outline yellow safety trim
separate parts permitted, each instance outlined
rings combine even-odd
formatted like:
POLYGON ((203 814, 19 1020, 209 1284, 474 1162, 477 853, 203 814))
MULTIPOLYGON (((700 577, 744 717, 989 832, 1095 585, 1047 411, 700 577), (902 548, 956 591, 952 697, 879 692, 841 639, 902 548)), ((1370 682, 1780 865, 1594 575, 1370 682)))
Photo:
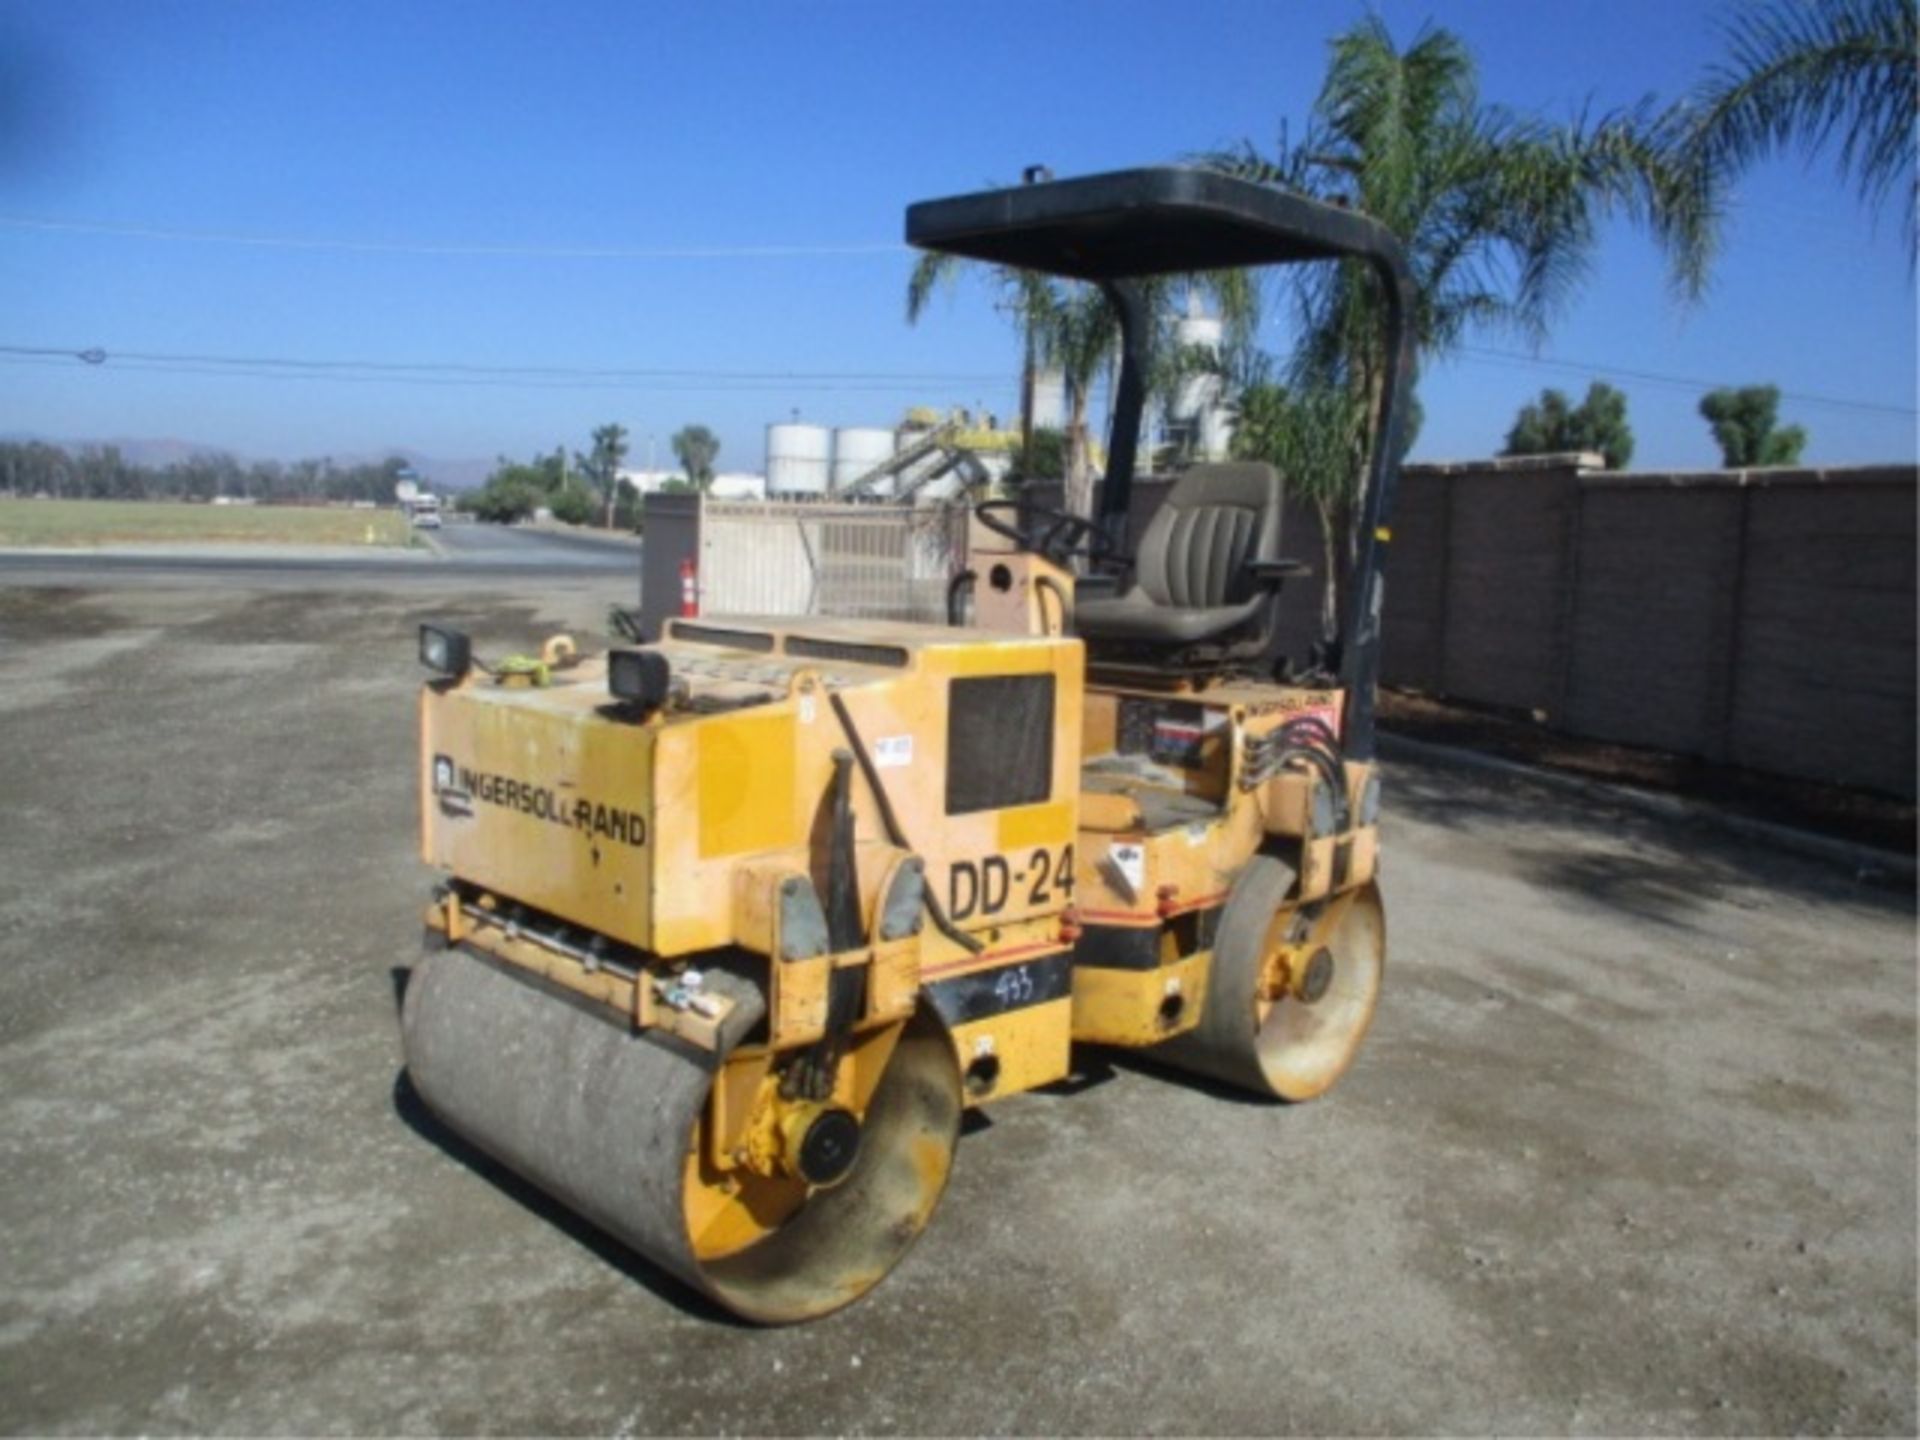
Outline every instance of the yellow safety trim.
POLYGON ((984 644, 943 652, 948 673, 957 677, 1046 673, 1059 667, 1060 657, 1056 647, 1027 643, 984 644))

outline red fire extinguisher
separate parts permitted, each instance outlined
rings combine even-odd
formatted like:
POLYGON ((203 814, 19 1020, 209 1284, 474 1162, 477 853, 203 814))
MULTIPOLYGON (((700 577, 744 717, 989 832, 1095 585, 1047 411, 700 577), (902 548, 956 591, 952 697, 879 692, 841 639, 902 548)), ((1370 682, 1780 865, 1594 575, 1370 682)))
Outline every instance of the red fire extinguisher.
POLYGON ((680 615, 684 618, 698 616, 699 610, 696 567, 694 559, 690 556, 681 560, 679 568, 680 589, 681 593, 680 615))

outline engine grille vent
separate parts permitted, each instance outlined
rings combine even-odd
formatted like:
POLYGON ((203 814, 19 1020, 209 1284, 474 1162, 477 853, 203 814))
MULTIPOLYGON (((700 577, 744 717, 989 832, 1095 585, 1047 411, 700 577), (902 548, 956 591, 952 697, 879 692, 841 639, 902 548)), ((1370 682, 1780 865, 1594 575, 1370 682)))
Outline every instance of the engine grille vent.
POLYGON ((905 668, 908 663, 908 652, 900 647, 853 642, 837 641, 797 636, 788 636, 784 651, 790 656, 839 661, 892 668, 905 668))
POLYGON ((713 645, 758 653, 770 653, 774 648, 774 636, 765 633, 686 623, 674 620, 671 624, 670 635, 674 640, 713 645))

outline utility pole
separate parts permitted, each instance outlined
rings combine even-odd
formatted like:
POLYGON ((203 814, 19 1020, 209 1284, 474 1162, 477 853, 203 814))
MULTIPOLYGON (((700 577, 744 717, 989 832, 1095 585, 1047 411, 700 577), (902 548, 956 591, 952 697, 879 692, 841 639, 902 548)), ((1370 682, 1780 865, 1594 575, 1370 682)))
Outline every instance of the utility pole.
POLYGON ((1032 452, 1035 376, 1032 332, 1030 326, 1025 330, 1023 367, 1020 404, 1020 422, 1021 470, 1023 481, 1031 478, 1033 457, 1032 452))
MULTIPOLYGON (((1034 346, 1032 324, 1023 317, 1023 363, 1021 397, 1021 470, 1023 481, 1031 478, 1033 459, 1032 446, 1035 379, 1034 346)), ((1047 166, 1035 164, 1023 169, 1022 183, 1028 185, 1052 180, 1053 174, 1047 166)))

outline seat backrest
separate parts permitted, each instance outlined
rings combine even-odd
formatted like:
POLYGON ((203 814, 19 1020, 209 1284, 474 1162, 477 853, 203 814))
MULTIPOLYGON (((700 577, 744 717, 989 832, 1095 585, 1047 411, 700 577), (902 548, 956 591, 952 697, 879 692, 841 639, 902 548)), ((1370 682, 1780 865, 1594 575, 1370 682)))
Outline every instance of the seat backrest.
POLYGON ((1136 582, 1157 605, 1185 608, 1211 608, 1242 603, 1253 595, 1255 586, 1244 570, 1249 560, 1279 558, 1284 491, 1277 470, 1264 462, 1197 465, 1180 477, 1147 528, 1136 553, 1136 582))

